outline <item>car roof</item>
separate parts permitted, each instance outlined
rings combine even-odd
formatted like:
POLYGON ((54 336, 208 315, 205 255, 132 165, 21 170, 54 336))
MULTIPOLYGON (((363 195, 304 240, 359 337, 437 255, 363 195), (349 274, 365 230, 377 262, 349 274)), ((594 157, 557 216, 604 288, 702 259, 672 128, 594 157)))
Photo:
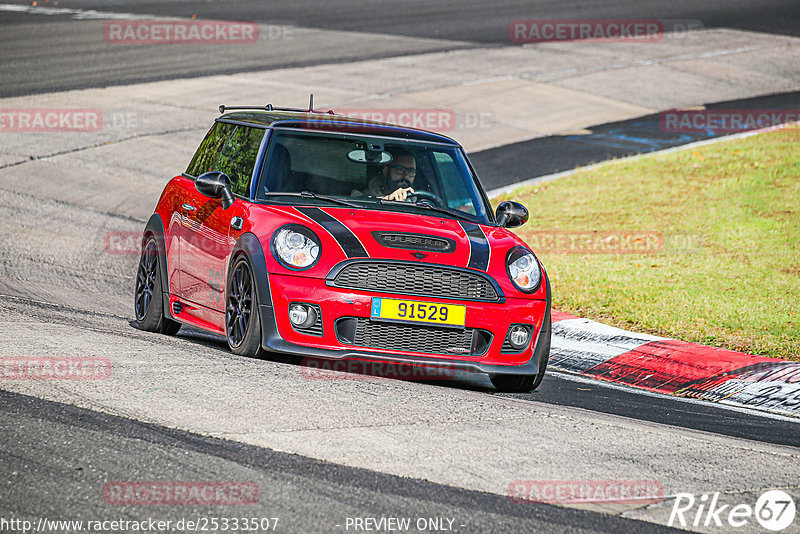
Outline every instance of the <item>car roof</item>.
POLYGON ((442 143, 454 146, 460 146, 457 142, 450 138, 437 133, 375 121, 327 113, 295 111, 269 111, 250 110, 228 113, 221 116, 215 120, 222 122, 233 122, 267 128, 293 128, 309 130, 319 132, 352 133, 367 135, 375 135, 393 137, 404 139, 442 143))

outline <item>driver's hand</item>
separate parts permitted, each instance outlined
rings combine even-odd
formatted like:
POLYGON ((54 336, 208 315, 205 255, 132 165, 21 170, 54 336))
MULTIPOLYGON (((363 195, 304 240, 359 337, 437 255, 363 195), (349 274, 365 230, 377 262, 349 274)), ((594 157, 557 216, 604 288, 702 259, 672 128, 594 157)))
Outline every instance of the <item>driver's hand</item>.
POLYGON ((406 188, 399 188, 390 194, 382 197, 383 199, 388 200, 403 202, 405 202, 409 194, 415 193, 412 187, 406 188))

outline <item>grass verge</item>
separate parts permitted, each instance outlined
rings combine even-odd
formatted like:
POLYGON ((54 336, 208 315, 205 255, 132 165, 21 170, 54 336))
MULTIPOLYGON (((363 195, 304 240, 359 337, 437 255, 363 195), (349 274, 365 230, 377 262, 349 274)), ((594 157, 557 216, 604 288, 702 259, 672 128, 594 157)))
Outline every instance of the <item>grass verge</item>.
POLYGON ((494 199, 494 203, 512 199, 525 204, 532 213, 528 224, 515 230, 539 256, 551 278, 555 309, 628 329, 745 352, 800 361, 800 128, 796 127, 640 159, 613 162, 541 185, 524 187, 494 199))

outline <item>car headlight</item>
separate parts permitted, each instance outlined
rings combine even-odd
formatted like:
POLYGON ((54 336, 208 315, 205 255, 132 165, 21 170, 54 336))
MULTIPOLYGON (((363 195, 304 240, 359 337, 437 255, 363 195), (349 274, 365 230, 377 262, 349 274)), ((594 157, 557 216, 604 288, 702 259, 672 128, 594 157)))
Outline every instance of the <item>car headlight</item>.
POLYGON ((289 225, 279 228, 274 234, 272 240, 272 254, 281 264, 290 269, 297 270, 302 270, 312 267, 318 260, 320 253, 320 243, 318 237, 309 229, 300 225, 289 225))
POLYGON ((506 262, 508 275, 513 284, 521 291, 526 292, 533 292, 537 290, 541 282, 542 274, 540 265, 534 254, 528 250, 522 247, 515 247, 510 250, 507 256, 506 262))

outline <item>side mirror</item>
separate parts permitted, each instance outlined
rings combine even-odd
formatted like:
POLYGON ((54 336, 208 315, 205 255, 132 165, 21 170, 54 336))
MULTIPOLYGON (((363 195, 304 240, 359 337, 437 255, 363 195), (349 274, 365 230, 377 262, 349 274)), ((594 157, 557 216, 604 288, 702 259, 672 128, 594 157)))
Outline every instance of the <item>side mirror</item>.
POLYGON ((496 213, 496 220, 499 225, 508 228, 512 228, 520 226, 527 222, 529 216, 529 212, 522 204, 511 201, 505 201, 497 206, 496 213))
POLYGON ((196 179, 195 184, 196 189, 202 194, 208 197, 218 199, 222 199, 222 205, 223 209, 228 209, 235 201, 231 191, 231 183, 230 179, 225 173, 218 171, 211 171, 202 174, 196 179))

